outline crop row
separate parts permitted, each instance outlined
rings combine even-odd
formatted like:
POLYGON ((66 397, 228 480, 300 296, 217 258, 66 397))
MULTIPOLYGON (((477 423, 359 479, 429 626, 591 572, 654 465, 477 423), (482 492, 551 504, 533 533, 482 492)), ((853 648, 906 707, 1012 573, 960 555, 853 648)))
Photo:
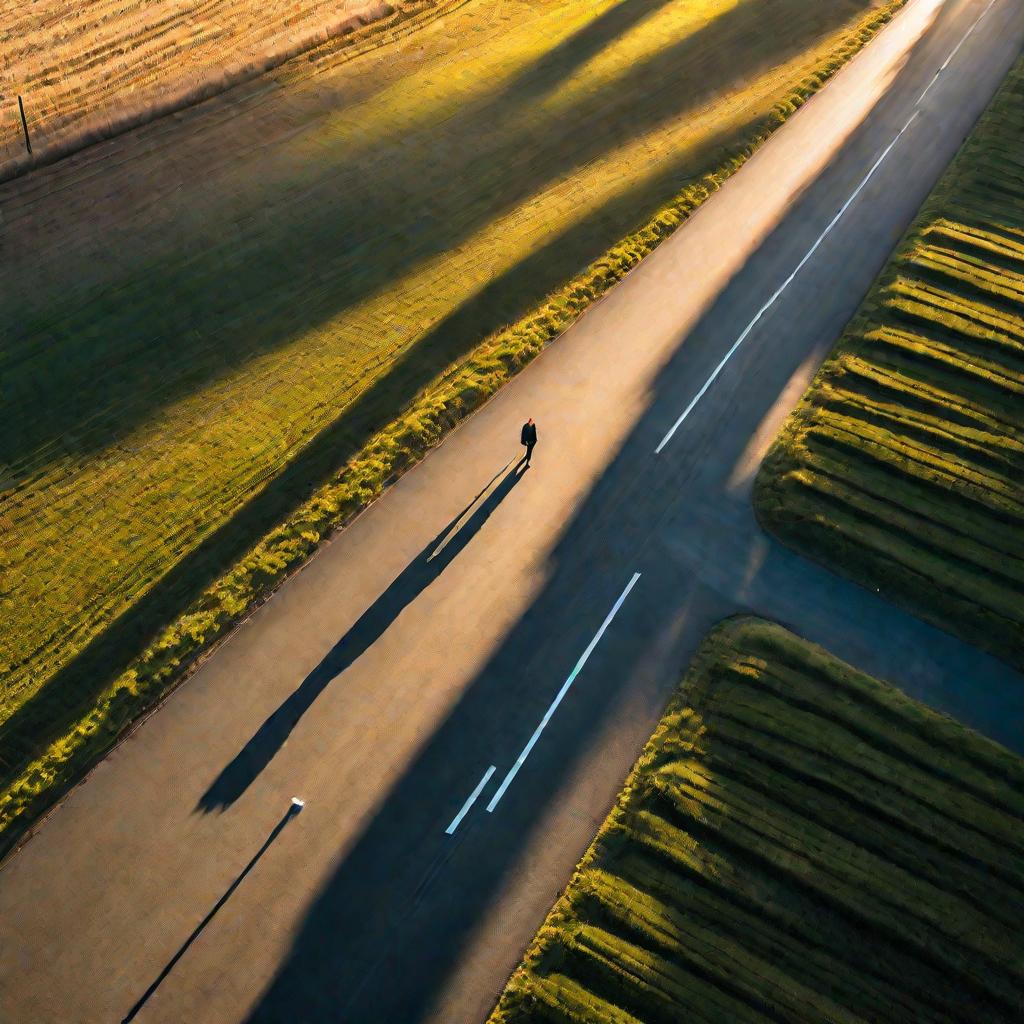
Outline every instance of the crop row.
POLYGON ((1018 64, 935 192, 777 440, 758 477, 756 501, 761 521, 790 545, 909 606, 924 617, 1021 665, 1024 659, 1024 62, 1018 64))
POLYGON ((701 1022, 773 1022, 959 1021, 991 1024, 1018 1019, 1024 1004, 1024 947, 1018 925, 1024 906, 1024 761, 766 621, 743 619, 724 623, 706 640, 613 811, 499 1002, 491 1024, 531 1021, 701 1022))

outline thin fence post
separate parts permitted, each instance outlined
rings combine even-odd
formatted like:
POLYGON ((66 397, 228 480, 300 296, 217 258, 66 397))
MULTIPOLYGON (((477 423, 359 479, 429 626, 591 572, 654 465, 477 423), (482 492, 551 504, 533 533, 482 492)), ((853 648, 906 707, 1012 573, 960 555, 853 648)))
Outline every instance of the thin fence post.
POLYGON ((18 98, 18 102, 22 125, 24 133, 26 147, 29 155, 32 155, 32 150, 27 123, 22 97, 19 93, 18 98))

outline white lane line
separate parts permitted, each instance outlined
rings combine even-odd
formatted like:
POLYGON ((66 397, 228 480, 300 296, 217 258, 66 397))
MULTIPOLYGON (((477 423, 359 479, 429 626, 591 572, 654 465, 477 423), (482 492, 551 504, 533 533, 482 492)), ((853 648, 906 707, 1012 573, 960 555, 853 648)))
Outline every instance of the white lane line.
POLYGON ((921 104, 931 89, 938 80, 942 72, 941 69, 936 71, 933 77, 925 89, 920 96, 917 102, 917 107, 921 104))
POLYGON ((496 766, 491 765, 484 774, 474 790, 467 799, 458 813, 445 831, 446 835, 451 835, 455 832, 462 820, 468 812, 496 770, 496 766))
POLYGON ((546 726, 610 624, 641 576, 638 571, 632 577, 572 670, 513 766, 507 774, 486 808, 488 812, 493 812, 500 800, 522 766, 546 726))
POLYGON ((867 174, 789 276, 760 309, 733 344, 724 357, 655 449, 655 454, 660 454, 679 428, 714 382, 726 365, 760 320, 797 276, 869 182, 878 169, 919 114, 916 110, 878 158, 867 174))
POLYGON ((988 4, 968 30, 963 37, 944 62, 940 70, 946 70, 946 69, 957 53, 977 27, 981 20, 985 17, 996 1, 997 0, 989 0, 988 4))
POLYGON ((942 72, 946 70, 957 53, 974 31, 993 6, 996 0, 991 0, 970 27, 954 49, 950 53, 918 100, 918 106, 920 104, 939 78, 942 72))
MULTIPOLYGON (((916 108, 913 114, 876 162, 867 175, 801 261, 793 272, 754 317, 656 448, 654 453, 659 455, 678 429, 717 378, 727 363, 763 316, 790 284, 838 222, 920 112, 916 108)), ((948 56, 917 101, 917 108, 962 47, 994 5, 997 0, 990 0, 948 56)))

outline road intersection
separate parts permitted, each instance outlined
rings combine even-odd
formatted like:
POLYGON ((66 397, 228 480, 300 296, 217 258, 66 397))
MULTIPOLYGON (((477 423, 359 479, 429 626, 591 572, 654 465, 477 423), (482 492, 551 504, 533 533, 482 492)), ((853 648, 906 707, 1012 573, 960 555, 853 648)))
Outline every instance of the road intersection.
POLYGON ((1018 750, 1024 750, 1024 681, 1016 672, 776 545, 756 527, 749 494, 760 456, 1022 46, 1024 10, 1018 0, 912 0, 906 11, 671 238, 542 356, 346 530, 232 636, 188 683, 100 766, 0 873, 0 1016, 6 1021, 183 1021, 479 1022, 599 824, 701 637, 717 620, 739 611, 766 615, 1018 750), (529 470, 517 465, 519 427, 528 415, 537 420, 542 438, 529 470), (297 793, 306 809, 282 820, 297 793))

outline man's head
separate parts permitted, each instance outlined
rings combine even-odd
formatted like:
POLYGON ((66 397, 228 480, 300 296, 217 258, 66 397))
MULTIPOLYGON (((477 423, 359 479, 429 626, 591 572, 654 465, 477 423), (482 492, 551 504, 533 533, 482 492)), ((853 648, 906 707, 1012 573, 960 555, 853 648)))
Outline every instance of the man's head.
POLYGON ((534 422, 533 418, 531 417, 527 420, 528 425, 532 425, 534 422))

